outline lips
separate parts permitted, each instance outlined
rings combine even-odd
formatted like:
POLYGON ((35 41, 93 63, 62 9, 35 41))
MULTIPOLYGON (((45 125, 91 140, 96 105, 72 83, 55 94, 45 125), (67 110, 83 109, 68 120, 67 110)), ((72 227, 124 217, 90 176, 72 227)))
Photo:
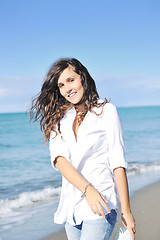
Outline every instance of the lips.
POLYGON ((76 92, 72 92, 66 96, 70 98, 75 96, 76 92))

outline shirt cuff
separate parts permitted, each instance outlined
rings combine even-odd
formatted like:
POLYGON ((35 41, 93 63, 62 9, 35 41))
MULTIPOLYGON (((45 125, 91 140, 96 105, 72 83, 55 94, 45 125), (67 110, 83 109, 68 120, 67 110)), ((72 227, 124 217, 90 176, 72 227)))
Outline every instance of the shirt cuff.
POLYGON ((123 147, 120 147, 120 149, 115 150, 114 153, 110 153, 109 156, 109 160, 110 168, 113 174, 113 170, 119 167, 123 167, 123 168, 127 169, 128 167, 127 161, 125 160, 125 156, 123 147))
POLYGON ((54 164, 55 159, 59 156, 63 157, 68 160, 69 160, 70 156, 69 150, 68 149, 64 141, 64 140, 61 139, 61 136, 57 135, 55 138, 51 137, 50 138, 49 146, 50 154, 51 163, 53 168, 57 170, 57 169, 54 164))

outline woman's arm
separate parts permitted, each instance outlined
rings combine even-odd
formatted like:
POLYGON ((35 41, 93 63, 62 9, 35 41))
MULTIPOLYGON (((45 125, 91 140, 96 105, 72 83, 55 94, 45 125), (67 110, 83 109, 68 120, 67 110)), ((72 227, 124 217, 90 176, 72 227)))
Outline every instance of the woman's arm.
POLYGON ((84 190, 87 185, 86 193, 85 191, 85 197, 87 202, 93 213, 97 214, 103 217, 105 217, 105 215, 103 211, 102 206, 108 211, 106 212, 110 212, 110 210, 107 205, 107 201, 105 199, 92 185, 88 185, 88 183, 76 170, 64 157, 58 156, 54 162, 55 166, 66 179, 83 193, 84 190))
POLYGON ((129 195, 127 179, 126 173, 124 168, 120 167, 113 170, 117 187, 120 200, 121 206, 121 211, 122 215, 121 218, 123 225, 127 228, 130 233, 131 236, 133 240, 135 240, 135 235, 134 237, 135 231, 135 221, 133 216, 131 212, 130 202, 129 199, 129 195))

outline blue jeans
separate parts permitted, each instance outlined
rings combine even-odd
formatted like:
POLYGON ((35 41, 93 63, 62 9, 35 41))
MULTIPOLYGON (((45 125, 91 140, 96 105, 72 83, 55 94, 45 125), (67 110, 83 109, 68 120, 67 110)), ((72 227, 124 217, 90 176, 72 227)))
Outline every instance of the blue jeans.
POLYGON ((69 240, 109 240, 112 234, 115 224, 117 220, 117 213, 116 211, 112 209, 111 212, 106 215, 106 218, 102 218, 95 220, 88 220, 84 221, 79 225, 74 225, 76 226, 71 225, 68 223, 66 223, 65 227, 68 239, 69 240))

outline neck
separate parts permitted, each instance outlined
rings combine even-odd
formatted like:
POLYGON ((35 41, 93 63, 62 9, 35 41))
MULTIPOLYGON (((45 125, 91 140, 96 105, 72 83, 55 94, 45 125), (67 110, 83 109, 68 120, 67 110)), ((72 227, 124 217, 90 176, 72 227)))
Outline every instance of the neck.
POLYGON ((79 105, 76 105, 74 106, 77 112, 83 112, 85 109, 85 104, 83 103, 79 105))

